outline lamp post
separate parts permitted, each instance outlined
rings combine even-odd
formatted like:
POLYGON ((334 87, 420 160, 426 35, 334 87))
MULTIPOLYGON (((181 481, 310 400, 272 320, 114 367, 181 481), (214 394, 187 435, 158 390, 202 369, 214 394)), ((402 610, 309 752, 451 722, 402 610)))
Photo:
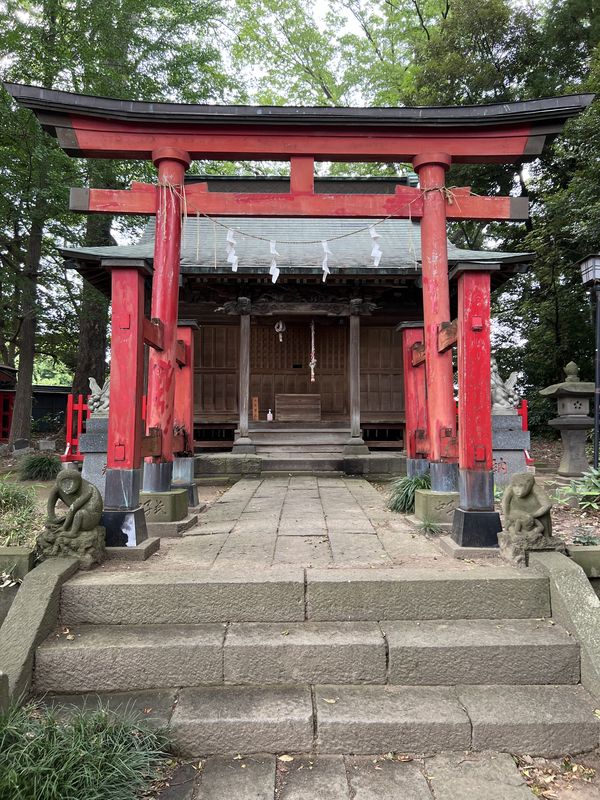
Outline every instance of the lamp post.
POLYGON ((600 254, 590 254, 576 263, 580 268, 584 285, 588 285, 595 292, 596 300, 596 340, 595 373, 594 416, 594 447, 593 466, 597 469, 599 465, 600 433, 600 254))

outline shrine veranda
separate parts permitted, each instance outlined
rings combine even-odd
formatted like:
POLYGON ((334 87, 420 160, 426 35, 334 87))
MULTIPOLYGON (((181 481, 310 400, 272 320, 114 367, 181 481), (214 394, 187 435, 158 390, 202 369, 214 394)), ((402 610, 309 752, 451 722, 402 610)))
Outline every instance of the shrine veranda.
POLYGON ((490 290, 526 268, 531 255, 459 250, 447 242, 446 225, 449 220, 524 220, 528 215, 527 198, 477 196, 467 187, 447 187, 446 170, 454 163, 518 163, 535 159, 568 119, 590 105, 592 94, 513 103, 455 108, 312 108, 204 106, 124 101, 9 84, 6 88, 19 104, 31 109, 68 154, 75 157, 153 160, 157 168, 157 184, 134 184, 127 190, 74 188, 70 207, 77 212, 148 215, 152 220, 140 244, 123 247, 66 250, 68 263, 112 298, 111 387, 104 519, 110 536, 139 542, 146 534, 139 492, 171 492, 174 464, 194 456, 194 443, 233 435, 233 453, 255 453, 255 435, 271 410, 278 426, 310 425, 344 433, 343 452, 348 459, 368 453, 371 442, 405 449, 409 474, 429 468, 433 492, 460 492, 453 536, 465 545, 492 541, 500 523, 494 511, 490 393, 490 290), (185 178, 192 160, 283 160, 290 163, 290 179, 185 178), (402 179, 315 179, 315 161, 412 162, 419 186, 402 179), (454 397, 453 348, 458 350, 458 423, 454 397), (141 416, 145 369, 148 374, 145 431, 141 416))

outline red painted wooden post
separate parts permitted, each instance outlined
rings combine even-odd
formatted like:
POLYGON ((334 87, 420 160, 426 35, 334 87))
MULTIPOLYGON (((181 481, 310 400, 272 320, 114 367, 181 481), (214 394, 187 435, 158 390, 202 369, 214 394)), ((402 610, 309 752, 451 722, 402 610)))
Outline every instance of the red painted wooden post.
POLYGON ((112 302, 111 373, 107 451, 107 464, 103 521, 107 534, 107 544, 114 546, 124 545, 135 546, 148 537, 144 512, 139 503, 141 480, 143 426, 142 421, 142 395, 144 384, 144 274, 150 273, 146 265, 136 267, 125 261, 118 263, 111 261, 112 302))
POLYGON ((152 296, 152 317, 160 320, 163 325, 163 350, 151 350, 148 371, 147 430, 154 428, 160 429, 162 439, 161 456, 148 459, 144 470, 144 490, 149 491, 168 491, 171 487, 172 475, 174 414, 176 334, 178 309, 183 186, 185 171, 191 160, 186 152, 170 148, 164 148, 153 153, 153 160, 158 168, 158 185, 156 189, 156 226, 152 296))
POLYGON ((194 327, 182 325, 177 327, 177 340, 184 342, 186 354, 186 365, 177 365, 175 375, 174 419, 175 426, 183 428, 185 433, 186 449, 186 454, 193 455, 194 427, 194 327))
POLYGON ((426 358, 427 401, 428 409, 430 467, 432 482, 432 489, 442 491, 455 491, 457 487, 456 462, 456 418, 454 400, 452 353, 450 349, 440 353, 438 349, 438 332, 442 323, 451 322, 450 312, 447 246, 445 172, 450 163, 450 157, 444 153, 418 155, 412 162, 420 178, 420 187, 423 194, 423 215, 421 225, 421 248, 425 354, 426 358))
POLYGON ((136 268, 113 268, 112 273, 112 302, 111 371, 108 436, 107 469, 129 470, 141 468, 141 443, 143 434, 141 412, 141 402, 143 387, 144 359, 143 329, 144 309, 144 277, 136 268))
POLYGON ((462 546, 497 546, 497 534, 501 528, 498 515, 494 510, 492 459, 491 373, 490 358, 490 272, 464 270, 458 277, 458 339, 459 411, 459 507, 455 514, 453 525, 453 538, 462 546))
POLYGON ((404 385, 405 413, 405 447, 407 455, 407 475, 419 474, 428 468, 427 435, 428 426, 427 420, 426 373, 425 363, 413 366, 413 346, 423 342, 423 323, 402 323, 401 325, 404 385))

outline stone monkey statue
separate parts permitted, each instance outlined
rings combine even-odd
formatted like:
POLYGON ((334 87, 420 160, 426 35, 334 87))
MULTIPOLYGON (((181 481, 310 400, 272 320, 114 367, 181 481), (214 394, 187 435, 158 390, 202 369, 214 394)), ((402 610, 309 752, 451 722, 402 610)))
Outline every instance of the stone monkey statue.
POLYGON ((521 564, 526 563, 526 551, 531 550, 565 550, 564 541, 552 536, 551 502, 531 473, 515 473, 506 488, 502 500, 502 509, 504 520, 504 531, 498 535, 499 546, 504 556, 521 564))
POLYGON ((82 568, 89 569, 93 563, 101 563, 105 556, 105 530, 100 524, 103 508, 102 498, 97 488, 83 479, 77 469, 64 469, 58 475, 54 486, 48 498, 45 531, 38 536, 38 544, 44 557, 59 556, 78 557, 82 568), (56 516, 56 505, 60 499, 68 509, 63 516, 56 516))

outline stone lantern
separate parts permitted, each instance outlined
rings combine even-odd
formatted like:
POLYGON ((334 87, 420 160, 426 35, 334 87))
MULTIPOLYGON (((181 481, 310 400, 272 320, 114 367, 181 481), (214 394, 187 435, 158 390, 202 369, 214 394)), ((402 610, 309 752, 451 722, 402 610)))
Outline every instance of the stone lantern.
POLYGON ((570 362, 564 369, 566 378, 564 382, 550 386, 540 391, 543 396, 557 398, 558 416, 547 423, 560 431, 563 445, 563 453, 558 471, 559 475, 567 477, 577 477, 590 468, 586 453, 587 431, 594 426, 594 420, 589 415, 590 400, 594 395, 594 383, 579 381, 579 368, 574 362, 570 362))

